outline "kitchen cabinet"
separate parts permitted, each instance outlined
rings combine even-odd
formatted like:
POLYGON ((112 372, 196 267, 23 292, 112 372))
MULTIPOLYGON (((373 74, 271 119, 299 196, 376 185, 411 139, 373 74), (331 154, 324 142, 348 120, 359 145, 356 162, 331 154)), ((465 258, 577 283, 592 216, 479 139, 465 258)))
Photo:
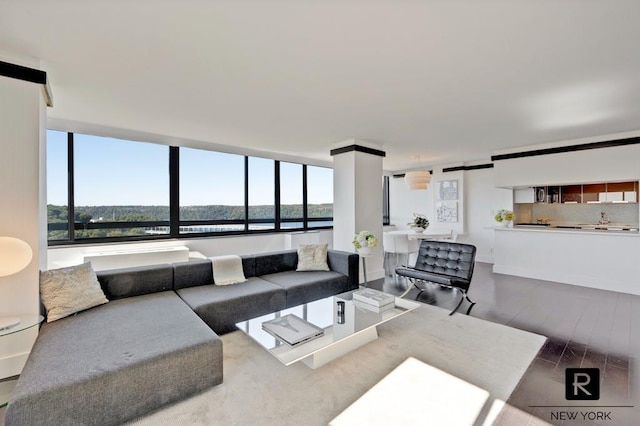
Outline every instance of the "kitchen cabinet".
POLYGON ((582 185, 582 203, 596 203, 601 202, 600 197, 600 193, 606 193, 606 183, 598 183, 592 184, 582 185))
POLYGON ((536 197, 534 202, 541 203, 559 203, 561 199, 561 186, 546 186, 544 187, 536 187, 535 190, 536 197))
POLYGON ((583 202, 588 203, 600 203, 604 202, 609 203, 624 202, 628 203, 631 202, 635 203, 637 201, 638 181, 628 181, 626 182, 601 183, 595 184, 583 185, 583 202))
MULTIPOLYGON (((547 186, 534 188, 534 202, 539 203, 603 203, 634 203, 638 202, 638 196, 639 186, 638 181, 626 181, 628 182, 596 183, 577 185, 547 186)), ((518 196, 523 198, 523 196, 514 191, 514 197, 518 196)), ((530 201, 515 201, 518 202, 532 202, 530 201)))
POLYGON ((535 188, 515 188, 514 191, 514 203, 535 203, 535 188))
POLYGON ((561 193, 561 203, 582 203, 582 185, 568 185, 560 187, 561 193))

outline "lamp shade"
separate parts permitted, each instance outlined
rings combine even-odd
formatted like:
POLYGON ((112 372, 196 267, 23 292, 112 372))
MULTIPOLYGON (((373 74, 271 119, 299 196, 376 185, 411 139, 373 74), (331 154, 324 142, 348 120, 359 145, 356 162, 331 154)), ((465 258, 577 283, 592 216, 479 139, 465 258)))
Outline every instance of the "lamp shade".
POLYGON ((19 239, 11 237, 0 237, 0 277, 14 274, 22 270, 30 264, 33 255, 31 247, 25 242, 19 239))
POLYGON ((426 190, 431 179, 431 174, 427 171, 410 171, 405 174, 404 180, 406 184, 410 190, 426 190))

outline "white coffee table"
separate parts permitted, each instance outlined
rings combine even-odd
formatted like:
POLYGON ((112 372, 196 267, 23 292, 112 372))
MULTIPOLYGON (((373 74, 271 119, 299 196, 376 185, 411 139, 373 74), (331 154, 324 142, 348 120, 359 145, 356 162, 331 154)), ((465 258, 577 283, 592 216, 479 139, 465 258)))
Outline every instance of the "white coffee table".
POLYGON ((284 364, 289 365, 301 361, 311 368, 317 368, 349 352, 378 338, 377 325, 384 323, 419 307, 420 303, 395 297, 395 304, 391 309, 380 312, 365 308, 352 300, 352 292, 347 292, 241 322, 235 325, 284 364), (324 330, 324 335, 309 341, 293 347, 278 339, 262 329, 262 324, 267 321, 283 317, 289 314, 293 314, 324 330), (344 315, 339 318, 338 311, 338 302, 344 303, 344 315))

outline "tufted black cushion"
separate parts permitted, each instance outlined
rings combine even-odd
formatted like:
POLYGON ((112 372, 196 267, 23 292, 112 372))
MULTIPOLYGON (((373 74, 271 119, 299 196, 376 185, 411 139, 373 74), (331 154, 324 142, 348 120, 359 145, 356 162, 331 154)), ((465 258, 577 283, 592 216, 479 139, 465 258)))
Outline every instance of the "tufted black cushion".
POLYGON ((399 275, 440 284, 458 287, 468 290, 473 273, 475 260, 476 247, 472 245, 450 242, 446 242, 423 240, 421 243, 415 266, 414 268, 397 268, 395 272, 399 275))

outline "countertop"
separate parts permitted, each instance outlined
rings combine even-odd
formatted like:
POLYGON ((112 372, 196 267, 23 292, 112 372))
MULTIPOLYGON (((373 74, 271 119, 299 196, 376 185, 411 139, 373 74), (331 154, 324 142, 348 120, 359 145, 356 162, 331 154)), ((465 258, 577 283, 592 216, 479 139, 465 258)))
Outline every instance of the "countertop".
POLYGON ((571 224, 553 223, 548 226, 526 225, 515 225, 512 227, 495 227, 496 230, 503 231, 543 232, 544 233, 561 233, 607 235, 626 236, 640 236, 637 225, 611 224, 604 225, 590 224, 571 224))

